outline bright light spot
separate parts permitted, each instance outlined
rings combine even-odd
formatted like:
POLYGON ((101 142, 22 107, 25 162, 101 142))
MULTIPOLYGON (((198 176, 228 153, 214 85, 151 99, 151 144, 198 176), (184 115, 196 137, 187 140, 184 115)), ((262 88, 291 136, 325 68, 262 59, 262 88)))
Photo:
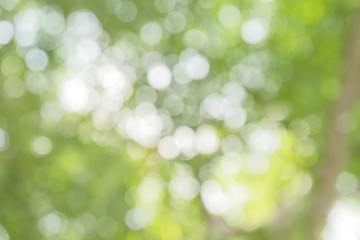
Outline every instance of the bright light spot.
POLYGON ((9 146, 9 137, 6 131, 0 128, 0 152, 5 151, 9 146))
POLYGON ((41 155, 41 156, 49 154, 52 149, 52 143, 50 139, 46 137, 40 136, 42 137, 38 137, 33 141, 32 146, 33 150, 37 155, 41 155))
POLYGON ((167 31, 171 33, 178 33, 184 30, 184 29, 186 25, 186 19, 182 12, 172 12, 168 14, 165 19, 164 25, 167 31))
POLYGON ((229 200, 225 193, 224 192, 223 187, 218 182, 212 180, 208 181, 207 181, 202 185, 201 190, 201 194, 202 200, 204 203, 205 208, 211 213, 215 215, 221 215, 225 213, 228 210, 229 206, 229 200))
POLYGON ((160 115, 158 114, 156 109, 154 105, 148 102, 143 102, 138 105, 134 111, 130 111, 128 115, 125 118, 124 123, 125 133, 132 139, 141 145, 147 147, 155 147, 162 131, 164 126, 164 122, 160 115))
POLYGON ((10 238, 8 233, 4 227, 0 224, 0 240, 10 240, 10 238))
MULTIPOLYGON (((241 91, 239 91, 239 96, 236 97, 230 95, 226 97, 216 94, 211 94, 207 96, 201 104, 201 113, 204 118, 213 118, 219 120, 225 120, 225 123, 228 128, 236 130, 240 129, 244 125, 246 121, 246 117, 247 117, 246 113, 240 106, 242 100, 240 100, 241 96, 241 91)), ((235 85, 234 88, 236 90, 235 85)), ((237 88, 240 89, 242 88, 237 88)))
POLYGON ((89 38, 85 38, 78 43, 76 47, 76 54, 78 58, 85 62, 91 62, 97 59, 100 54, 100 48, 98 44, 95 40, 89 38))
POLYGON ((268 158, 266 156, 258 154, 253 154, 249 156, 248 155, 247 163, 247 167, 250 173, 254 174, 255 175, 260 175, 265 174, 268 170, 270 166, 270 162, 268 158))
POLYGON ((352 240, 358 240, 360 237, 360 230, 359 226, 360 220, 360 210, 358 206, 351 205, 345 202, 341 201, 337 201, 333 206, 327 218, 326 226, 322 233, 322 237, 326 240, 337 240, 341 239, 352 240))
POLYGON ((138 12, 136 5, 131 1, 121 1, 117 6, 115 12, 116 10, 116 15, 120 21, 125 22, 129 22, 133 21, 136 17, 138 12))
POLYGON ((74 112, 81 112, 90 110, 92 106, 91 105, 91 91, 90 89, 84 81, 76 78, 72 78, 74 79, 70 79, 63 81, 60 87, 59 94, 62 101, 64 107, 67 111, 74 112))
POLYGON ((261 18, 254 18, 244 23, 241 30, 241 35, 245 42, 249 44, 257 44, 261 42, 267 37, 268 33, 268 24, 266 20, 261 18))
POLYGON ((53 35, 57 35, 62 33, 65 27, 65 20, 64 16, 60 13, 54 11, 49 13, 48 12, 45 16, 45 19, 43 23, 44 25, 44 29, 48 34, 53 35))
POLYGON ((210 154, 214 153, 218 150, 219 146, 219 139, 214 128, 212 126, 208 125, 200 125, 196 131, 196 137, 195 141, 197 151, 202 154, 210 154))
POLYGON ((98 71, 98 78, 102 86, 106 91, 110 91, 121 92, 125 89, 127 83, 126 75, 119 69, 116 66, 112 65, 105 65, 101 67, 100 67, 98 71))
POLYGON ((229 152, 222 156, 220 161, 220 165, 224 172, 230 174, 235 174, 239 173, 242 168, 243 165, 243 161, 240 155, 236 152, 229 152))
POLYGON ((125 222, 127 226, 133 230, 139 230, 149 225, 149 215, 144 209, 140 207, 136 207, 127 211, 125 218, 125 222))
POLYGON ((114 236, 118 228, 118 224, 114 218, 107 216, 105 216, 100 218, 97 224, 96 231, 102 238, 110 238, 114 236))
POLYGON ((68 18, 68 22, 69 28, 74 34, 81 36, 88 36, 92 38, 96 38, 100 36, 102 32, 102 29, 100 24, 97 18, 92 12, 86 11, 78 11, 80 12, 75 12, 71 14, 68 18))
POLYGON ((195 138, 195 134, 192 128, 185 126, 179 126, 174 132, 174 137, 181 149, 184 149, 189 148, 194 145, 195 138))
POLYGON ((12 23, 7 21, 0 21, 0 44, 8 44, 11 40, 13 36, 14 32, 14 27, 12 23))
POLYGON ((106 64, 98 69, 97 76, 101 86, 103 87, 102 101, 101 103, 103 107, 111 111, 117 111, 122 105, 125 100, 131 96, 132 92, 132 86, 127 79, 129 79, 124 70, 119 68, 114 65, 110 64, 106 64))
POLYGON ((188 75, 191 79, 200 80, 206 77, 209 71, 210 66, 208 61, 206 57, 197 53, 193 54, 189 55, 191 56, 184 56, 184 63, 185 69, 188 75))
POLYGON ((344 172, 339 175, 336 182, 336 188, 339 193, 346 195, 350 194, 356 191, 358 185, 358 181, 355 175, 351 173, 347 172, 344 172))
POLYGON ((21 11, 17 12, 14 18, 15 28, 15 37, 17 44, 24 47, 28 47, 33 45, 36 41, 36 39, 37 33, 43 21, 44 13, 39 9, 35 8, 31 8, 24 11, 21 11))
POLYGON ((197 152, 195 148, 195 134, 194 130, 189 127, 185 126, 180 126, 175 130, 173 134, 174 138, 182 153, 188 157, 192 157, 196 155, 198 153, 197 152))
POLYGON ((200 185, 197 179, 196 179, 192 177, 176 177, 171 180, 171 181, 169 185, 169 191, 173 198, 183 200, 191 200, 195 198, 198 194, 200 190, 200 185))
POLYGON ((142 205, 143 204, 147 204, 151 205, 157 202, 160 197, 161 194, 163 189, 162 183, 159 177, 155 175, 156 176, 152 176, 150 173, 148 176, 146 176, 139 186, 137 192, 138 197, 142 205))
POLYGON ((152 22, 148 22, 150 23, 147 23, 142 27, 140 32, 140 36, 143 41, 144 42, 149 45, 154 45, 158 43, 162 38, 163 32, 162 34, 162 29, 158 23, 152 22))
POLYGON ((239 83, 235 81, 231 81, 231 82, 226 83, 223 88, 223 92, 222 90, 224 96, 229 98, 237 103, 243 103, 246 98, 247 94, 243 86, 239 83))
POLYGON ((241 108, 236 108, 238 109, 234 109, 234 110, 230 115, 226 117, 225 122, 226 126, 230 128, 231 129, 238 130, 243 127, 246 122, 247 116, 246 111, 241 108))
POLYGON ((33 71, 41 71, 45 69, 48 63, 48 57, 46 53, 42 50, 37 48, 35 48, 28 51, 25 57, 25 62, 29 69, 33 71))
POLYGON ((228 28, 232 28, 236 26, 240 23, 241 17, 240 11, 239 10, 236 6, 232 5, 226 5, 222 7, 218 13, 218 17, 220 22, 224 27, 228 28))
POLYGON ((147 80, 148 82, 154 89, 163 90, 169 87, 171 83, 171 72, 168 67, 164 64, 159 63, 161 64, 156 64, 151 67, 148 71, 147 76, 147 80))
POLYGON ((249 138, 248 143, 253 150, 260 153, 265 153, 270 154, 275 152, 278 148, 280 144, 280 137, 274 132, 269 130, 258 128, 251 133, 249 138))
POLYGON ((179 155, 180 151, 180 150, 176 143, 174 138, 170 136, 168 136, 163 138, 159 141, 158 148, 159 154, 166 159, 170 159, 175 158, 179 155))
POLYGON ((201 104, 201 112, 204 117, 209 118, 213 118, 219 120, 224 120, 227 116, 231 114, 233 110, 231 104, 227 99, 220 95, 216 94, 209 94, 204 100, 201 104))
POLYGON ((200 80, 206 77, 209 71, 210 67, 209 63, 206 57, 200 54, 194 49, 185 49, 181 54, 179 63, 175 65, 173 70, 175 81, 181 84, 185 84, 190 82, 192 80, 200 80))
POLYGON ((57 212, 52 212, 42 217, 39 222, 39 229, 44 235, 51 236, 59 233, 65 230, 67 224, 64 216, 57 212))

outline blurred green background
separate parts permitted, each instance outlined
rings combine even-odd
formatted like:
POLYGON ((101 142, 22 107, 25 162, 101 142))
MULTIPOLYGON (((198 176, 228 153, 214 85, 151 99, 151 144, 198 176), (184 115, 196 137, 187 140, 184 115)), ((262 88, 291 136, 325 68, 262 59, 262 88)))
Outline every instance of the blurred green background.
POLYGON ((351 240, 360 238, 360 212, 358 179, 360 174, 359 141, 360 103, 357 99, 360 63, 360 21, 356 18, 358 1, 290 0, 85 0, 69 1, 0 0, 0 240, 56 240, 104 239, 145 240, 223 240, 318 240, 351 240))

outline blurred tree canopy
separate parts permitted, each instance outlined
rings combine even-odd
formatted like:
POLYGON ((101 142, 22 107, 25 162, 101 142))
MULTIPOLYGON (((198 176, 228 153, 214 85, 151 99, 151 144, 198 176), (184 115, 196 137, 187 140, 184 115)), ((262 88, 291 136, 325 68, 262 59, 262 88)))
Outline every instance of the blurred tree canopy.
POLYGON ((155 239, 263 240, 268 239, 305 240, 359 239, 360 213, 358 179, 360 173, 359 156, 359 136, 360 106, 357 96, 360 73, 360 21, 357 13, 358 1, 286 0, 105 0, 50 1, 0 0, 0 240, 19 239, 37 240, 42 239, 124 239, 128 240, 155 239))

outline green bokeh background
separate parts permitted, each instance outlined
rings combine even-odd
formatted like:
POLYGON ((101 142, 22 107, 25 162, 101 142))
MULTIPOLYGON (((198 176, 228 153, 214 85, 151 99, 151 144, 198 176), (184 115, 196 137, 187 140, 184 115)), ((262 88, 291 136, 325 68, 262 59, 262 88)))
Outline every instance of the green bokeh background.
MULTIPOLYGON (((61 48, 62 33, 54 37, 39 28, 35 42, 30 46, 20 46, 15 37, 8 43, 0 46, 0 129, 6 132, 6 146, 0 153, 0 240, 17 239, 37 240, 42 239, 86 240, 99 239, 151 240, 202 239, 256 240, 275 239, 308 239, 313 217, 311 209, 321 191, 320 172, 326 171, 328 142, 332 119, 331 110, 341 97, 347 64, 346 59, 349 35, 354 23, 358 3, 354 0, 337 1, 309 0, 237 1, 203 0, 133 0, 137 10, 136 18, 128 22, 121 21, 126 11, 120 8, 127 1, 109 0, 46 1, 0 0, 0 20, 15 23, 16 17, 25 11, 36 8, 44 12, 58 11, 67 19, 76 12, 90 11, 96 16, 103 29, 101 37, 103 52, 108 46, 121 45, 124 51, 130 50, 135 54, 125 58, 124 63, 132 68, 136 74, 131 97, 123 103, 122 109, 135 109, 139 103, 135 96, 136 90, 147 83, 142 57, 148 52, 156 52, 164 56, 179 56, 183 50, 193 47, 209 60, 210 70, 204 80, 181 84, 173 82, 168 90, 158 91, 154 105, 159 110, 164 108, 164 99, 171 94, 180 95, 185 108, 178 114, 170 114, 174 129, 184 124, 195 130, 202 124, 211 125, 221 142, 227 135, 236 135, 245 145, 237 151, 246 162, 252 150, 247 137, 251 131, 268 127, 280 140, 279 146, 267 156, 271 165, 264 174, 254 175, 244 166, 240 172, 232 174, 222 169, 220 160, 225 153, 221 149, 211 154, 199 154, 188 160, 181 156, 168 160, 160 155, 156 147, 145 147, 126 136, 115 125, 96 126, 93 112, 73 113, 62 107, 59 92, 63 79, 70 70, 59 52, 66 51, 61 48), (223 86, 230 82, 232 67, 240 63, 258 64, 267 66, 263 69, 264 83, 256 88, 244 87, 248 95, 243 105, 247 115, 246 126, 235 130, 228 127, 220 120, 204 118, 200 113, 201 102, 211 93, 221 93, 223 86), (199 190, 195 197, 189 200, 178 198, 170 192, 170 182, 181 175, 195 179, 200 186, 209 181, 216 181, 231 194, 231 186, 238 184, 248 189, 246 203, 238 202, 243 214, 231 222, 224 214, 217 215, 209 211, 199 190), (25 61, 25 52, 35 47, 45 50, 49 59, 47 67, 41 72, 46 78, 46 89, 35 94, 29 90, 26 80, 31 71, 25 61), (249 44, 241 37, 241 28, 246 21, 256 17, 265 18, 269 26, 268 38, 257 44, 249 44), (235 27, 227 28, 219 23, 218 13, 226 4, 238 7, 242 19, 235 27), (149 45, 140 36, 141 29, 147 22, 156 22, 162 27, 163 37, 157 44, 149 45), (164 19, 173 11, 181 12, 186 18, 185 28, 177 33, 169 33, 164 26, 164 19), (42 156, 34 150, 34 141, 42 136, 51 141, 51 150, 42 156), (139 229, 134 229, 125 221, 133 209, 146 209, 135 218, 146 223, 139 229), (186 43, 185 34, 193 28, 204 32, 209 42, 203 45, 198 38, 186 43), (49 101, 60 114, 59 121, 48 121, 41 112, 49 101), (154 202, 146 202, 154 195, 152 187, 139 188, 149 177, 158 181, 160 189, 154 202)), ((347 171, 358 179, 360 172, 358 153, 360 105, 357 100, 353 110, 346 115, 344 127, 350 151, 348 167, 339 171, 347 171)), ((340 199, 357 202, 358 188, 347 194, 338 193, 330 202, 340 199)), ((170 106, 168 112, 175 111, 178 106, 170 106)))

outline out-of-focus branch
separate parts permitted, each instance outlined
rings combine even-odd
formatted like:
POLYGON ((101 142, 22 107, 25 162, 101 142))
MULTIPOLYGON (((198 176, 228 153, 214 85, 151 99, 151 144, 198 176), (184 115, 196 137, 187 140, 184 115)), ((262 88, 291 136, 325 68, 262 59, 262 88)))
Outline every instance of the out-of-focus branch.
POLYGON ((353 106, 358 96, 358 92, 360 81, 360 10, 358 10, 351 31, 347 45, 347 54, 345 79, 343 91, 341 96, 335 104, 332 112, 328 138, 327 149, 326 153, 327 161, 325 161, 318 182, 314 184, 318 191, 309 216, 309 232, 307 240, 315 240, 319 239, 320 232, 325 223, 327 213, 336 195, 334 186, 338 175, 344 168, 348 160, 348 146, 346 142, 346 135, 339 125, 339 120, 343 114, 349 112, 353 106))

